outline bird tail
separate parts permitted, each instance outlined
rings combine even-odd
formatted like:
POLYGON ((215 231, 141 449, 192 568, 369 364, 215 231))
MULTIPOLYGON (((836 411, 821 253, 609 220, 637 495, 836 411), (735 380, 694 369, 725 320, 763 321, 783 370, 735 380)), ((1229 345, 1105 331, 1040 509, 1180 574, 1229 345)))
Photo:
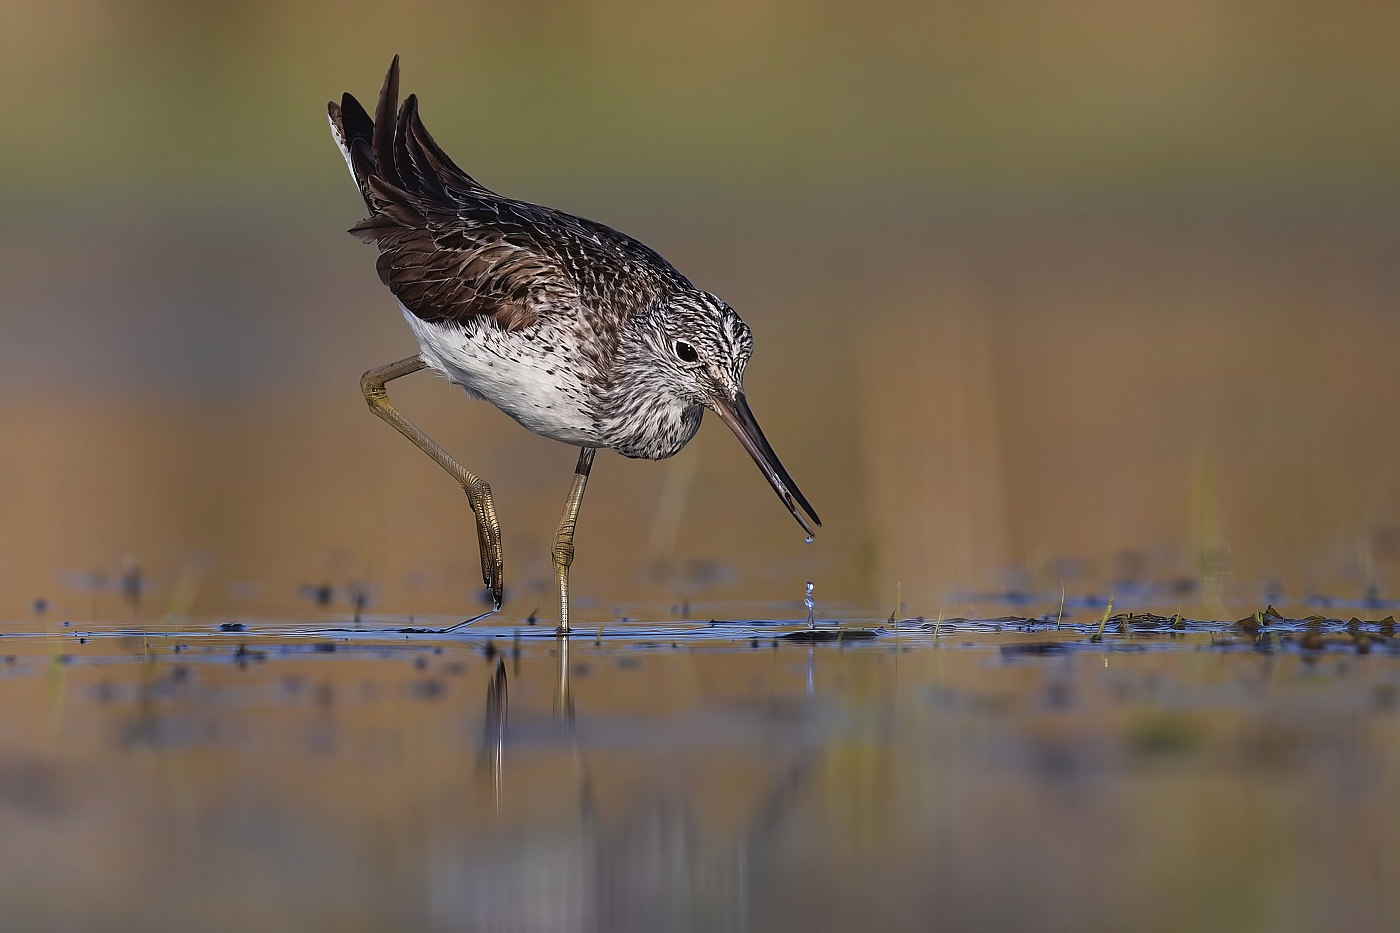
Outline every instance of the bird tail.
POLYGON ((419 118, 416 95, 409 95, 400 107, 398 101, 399 59, 396 54, 386 74, 373 119, 354 96, 345 92, 340 103, 328 102, 328 114, 333 135, 372 217, 392 204, 402 204, 407 200, 418 199, 449 205, 458 196, 485 193, 486 189, 460 168, 437 145, 419 118))

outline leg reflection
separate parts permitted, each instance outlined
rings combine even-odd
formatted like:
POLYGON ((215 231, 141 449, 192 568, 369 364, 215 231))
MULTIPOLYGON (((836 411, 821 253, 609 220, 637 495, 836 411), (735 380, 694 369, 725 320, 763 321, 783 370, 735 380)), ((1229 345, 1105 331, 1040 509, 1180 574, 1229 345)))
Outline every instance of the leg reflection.
POLYGON ((558 663, 554 699, 554 718, 556 725, 562 725, 572 740, 575 726, 575 712, 571 686, 570 637, 557 638, 558 650, 557 655, 558 663))
POLYGON ((482 761, 490 768, 496 809, 498 816, 501 802, 504 744, 508 705, 507 678, 504 660, 498 657, 494 675, 488 683, 482 749, 482 761))
POLYGON ((592 826, 595 813, 593 794, 588 767, 579 744, 576 727, 575 706, 572 690, 571 638, 562 634, 556 640, 558 647, 553 713, 555 728, 567 740, 576 790, 579 796, 581 817, 585 826, 592 826))

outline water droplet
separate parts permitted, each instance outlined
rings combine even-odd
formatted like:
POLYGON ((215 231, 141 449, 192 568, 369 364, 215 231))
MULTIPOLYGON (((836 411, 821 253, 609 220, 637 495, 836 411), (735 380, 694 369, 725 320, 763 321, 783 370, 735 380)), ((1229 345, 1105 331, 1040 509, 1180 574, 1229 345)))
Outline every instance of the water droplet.
POLYGON ((814 542, 814 536, 808 535, 805 539, 805 543, 810 544, 814 542))

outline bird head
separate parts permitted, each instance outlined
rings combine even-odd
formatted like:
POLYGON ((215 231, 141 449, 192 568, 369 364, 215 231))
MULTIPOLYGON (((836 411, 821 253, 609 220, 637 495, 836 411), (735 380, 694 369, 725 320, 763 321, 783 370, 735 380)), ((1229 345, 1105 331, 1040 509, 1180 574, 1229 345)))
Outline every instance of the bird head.
POLYGON ((778 458, 760 428, 748 404, 743 386, 743 376, 754 346, 751 331, 735 311, 718 297, 698 290, 688 290, 672 296, 651 323, 648 342, 653 364, 665 373, 665 384, 676 400, 698 411, 700 405, 715 412, 730 428, 778 495, 809 536, 821 522, 778 458))
POLYGON ((754 346, 751 331, 734 310, 717 297, 704 292, 691 290, 671 297, 653 321, 651 340, 655 361, 666 374, 670 390, 688 403, 702 405, 718 412, 718 402, 732 399, 743 392, 743 376, 754 346))

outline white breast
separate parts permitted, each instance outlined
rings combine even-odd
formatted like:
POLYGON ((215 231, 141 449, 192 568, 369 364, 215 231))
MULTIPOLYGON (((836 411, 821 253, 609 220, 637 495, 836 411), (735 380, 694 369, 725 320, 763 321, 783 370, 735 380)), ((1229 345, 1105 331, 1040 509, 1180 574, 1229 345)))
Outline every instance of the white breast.
POLYGON ((545 324, 525 331, 506 332, 484 315, 472 318, 466 326, 424 322, 400 303, 400 308, 413 331, 429 366, 474 396, 490 402, 532 432, 569 444, 603 446, 598 427, 589 411, 589 389, 568 364, 577 359, 571 332, 545 324))

